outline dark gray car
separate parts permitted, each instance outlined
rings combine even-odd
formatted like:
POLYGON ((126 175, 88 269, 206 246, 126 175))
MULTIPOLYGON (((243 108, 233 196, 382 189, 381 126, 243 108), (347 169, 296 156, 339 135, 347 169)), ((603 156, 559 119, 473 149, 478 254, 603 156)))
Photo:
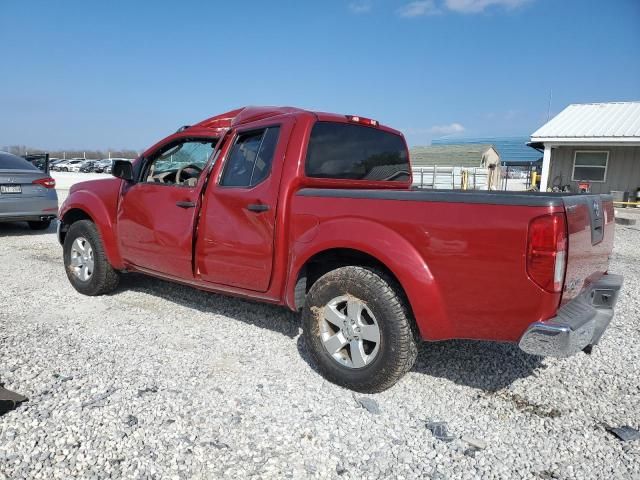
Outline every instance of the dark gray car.
POLYGON ((26 221, 33 230, 40 230, 48 228, 51 222, 57 216, 58 202, 55 186, 55 180, 22 158, 5 152, 0 152, 0 222, 9 222, 26 221))

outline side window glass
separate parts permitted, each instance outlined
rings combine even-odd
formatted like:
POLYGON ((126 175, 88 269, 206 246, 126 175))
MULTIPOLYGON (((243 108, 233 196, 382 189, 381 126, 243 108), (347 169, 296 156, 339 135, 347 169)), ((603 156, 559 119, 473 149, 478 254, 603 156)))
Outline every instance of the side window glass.
POLYGON ((270 128, 239 134, 229 154, 228 158, 220 184, 224 186, 241 187, 250 187, 256 185, 268 177, 271 167, 279 133, 279 127, 268 127, 270 128))
POLYGON ((152 159, 146 170, 143 181, 150 183, 157 183, 188 186, 195 186, 216 145, 216 139, 204 139, 200 140, 190 140, 166 146, 152 159))
POLYGON ((279 127, 268 128, 263 137, 262 144, 256 160, 251 179, 251 186, 257 185, 269 176, 273 159, 278 140, 279 132, 279 127))

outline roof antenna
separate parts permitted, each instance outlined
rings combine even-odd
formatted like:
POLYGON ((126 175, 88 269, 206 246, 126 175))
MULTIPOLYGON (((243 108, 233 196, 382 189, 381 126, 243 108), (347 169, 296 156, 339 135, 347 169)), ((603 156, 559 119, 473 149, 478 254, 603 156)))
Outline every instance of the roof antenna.
POLYGON ((547 117, 547 123, 550 119, 551 108, 552 98, 552 89, 551 87, 549 94, 548 108, 547 117))

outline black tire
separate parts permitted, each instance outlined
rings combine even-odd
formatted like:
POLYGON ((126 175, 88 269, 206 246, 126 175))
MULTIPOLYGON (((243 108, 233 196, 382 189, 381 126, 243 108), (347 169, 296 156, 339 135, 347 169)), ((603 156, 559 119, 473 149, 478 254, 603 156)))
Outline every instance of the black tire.
POLYGON ((109 263, 104 252, 103 244, 98 231, 94 223, 89 220, 81 220, 72 224, 65 237, 63 249, 63 256, 65 268, 69 281, 77 291, 83 294, 91 296, 103 295, 112 291, 117 287, 120 275, 109 263), (71 251, 73 243, 79 237, 85 238, 90 245, 93 252, 93 259, 94 265, 92 273, 88 280, 84 281, 75 274, 71 265, 71 251))
POLYGON ((403 294, 395 281, 382 272, 367 267, 347 266, 329 272, 316 281, 308 292, 302 315, 304 338, 311 356, 321 374, 331 382, 356 391, 366 393, 375 393, 388 389, 400 380, 413 366, 417 355, 417 348, 412 319, 403 294), (341 296, 354 297, 365 304, 376 319, 380 331, 379 349, 371 362, 360 368, 351 368, 340 363, 329 354, 322 341, 320 325, 325 307, 331 300, 341 296))
POLYGON ((45 230, 49 228, 51 223, 51 220, 46 220, 42 221, 29 221, 28 224, 31 230, 45 230))

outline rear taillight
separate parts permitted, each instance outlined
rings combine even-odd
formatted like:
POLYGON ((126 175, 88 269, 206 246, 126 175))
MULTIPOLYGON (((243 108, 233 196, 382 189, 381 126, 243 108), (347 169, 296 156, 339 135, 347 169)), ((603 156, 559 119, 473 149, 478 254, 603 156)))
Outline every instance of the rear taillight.
POLYGON ((41 178, 33 181, 32 184, 37 184, 49 189, 55 188, 56 183, 54 178, 49 177, 44 177, 46 178, 41 178))
POLYGON ((567 259, 567 227, 564 213, 554 213, 535 218, 530 222, 529 229, 527 251, 527 272, 530 278, 539 286, 549 292, 557 293, 562 291, 567 259))

